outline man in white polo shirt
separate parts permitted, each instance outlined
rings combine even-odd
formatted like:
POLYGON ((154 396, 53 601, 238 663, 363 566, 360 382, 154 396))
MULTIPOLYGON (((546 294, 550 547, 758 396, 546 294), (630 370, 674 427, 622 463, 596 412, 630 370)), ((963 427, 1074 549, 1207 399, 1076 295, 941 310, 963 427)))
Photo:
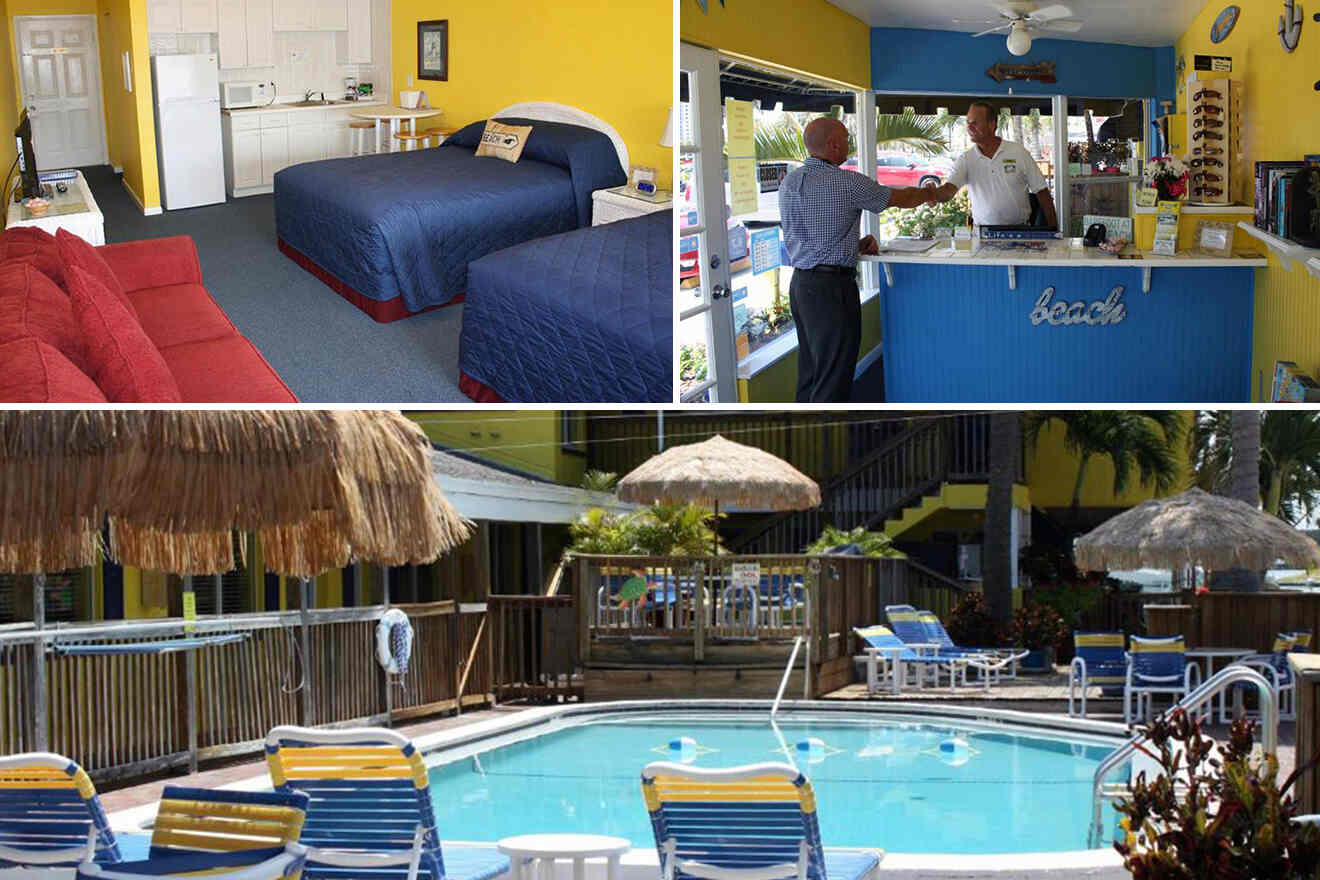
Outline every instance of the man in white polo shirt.
POLYGON ((987 102, 975 102, 967 109, 966 122, 969 136, 975 146, 959 157, 946 182, 935 188, 934 201, 943 202, 952 199, 963 185, 968 186, 974 222, 978 225, 1020 225, 1028 222, 1031 212, 1028 191, 1036 193, 1047 226, 1057 228, 1056 210, 1045 180, 1034 160, 1020 144, 1002 139, 996 135, 997 115, 987 102))

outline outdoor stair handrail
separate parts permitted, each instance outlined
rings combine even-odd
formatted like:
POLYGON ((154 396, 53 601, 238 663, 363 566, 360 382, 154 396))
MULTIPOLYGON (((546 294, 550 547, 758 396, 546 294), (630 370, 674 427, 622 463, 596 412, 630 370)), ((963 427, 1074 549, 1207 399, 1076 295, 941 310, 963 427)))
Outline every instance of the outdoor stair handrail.
MULTIPOLYGON (((1198 708, 1225 690, 1228 686, 1242 682, 1254 684, 1259 692, 1260 704, 1262 748, 1268 754, 1276 754, 1278 745, 1278 722, 1277 707, 1272 686, 1260 673, 1249 667, 1234 664, 1227 667, 1209 679, 1169 710, 1198 708)), ((1134 754, 1140 743, 1148 738, 1148 732, 1142 730, 1112 753, 1097 767, 1093 779, 1093 806, 1092 821, 1088 836, 1088 847, 1098 847, 1102 838, 1103 787, 1105 777, 1134 754)))

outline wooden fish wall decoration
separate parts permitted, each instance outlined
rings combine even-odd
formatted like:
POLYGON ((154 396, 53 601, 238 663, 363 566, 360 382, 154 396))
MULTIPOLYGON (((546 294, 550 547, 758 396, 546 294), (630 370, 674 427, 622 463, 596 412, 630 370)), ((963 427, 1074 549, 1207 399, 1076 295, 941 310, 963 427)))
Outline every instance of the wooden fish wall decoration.
POLYGON ((1056 62, 1046 61, 1028 65, 1019 65, 997 62, 986 71, 987 75, 994 80, 1001 83, 1007 80, 1031 80, 1047 83, 1056 82, 1056 62))

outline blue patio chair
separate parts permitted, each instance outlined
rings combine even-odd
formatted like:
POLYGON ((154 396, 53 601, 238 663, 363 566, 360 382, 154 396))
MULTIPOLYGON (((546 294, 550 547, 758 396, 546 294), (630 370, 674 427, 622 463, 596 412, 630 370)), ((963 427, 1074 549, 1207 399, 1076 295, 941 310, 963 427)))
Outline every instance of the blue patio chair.
POLYGON ((1127 660, 1124 635, 1120 632, 1085 632, 1075 631, 1073 636, 1075 655, 1070 666, 1068 708, 1069 716, 1075 716, 1075 698, 1080 690, 1080 717, 1086 717, 1088 687, 1099 685, 1104 696, 1116 696, 1122 693, 1127 678, 1127 660))
POLYGON ((0 758, 0 867, 72 867, 88 859, 109 865, 123 860, 92 781, 78 764, 60 755, 42 752, 16 754, 0 758))
MULTIPOLYGON (((1233 665, 1245 665, 1259 671, 1270 684, 1273 689, 1279 720, 1296 720, 1295 695, 1295 680, 1287 658, 1287 654, 1297 649, 1296 633, 1277 633, 1270 653, 1255 654, 1235 660, 1233 665)), ((1221 695, 1221 720, 1229 721, 1226 707, 1227 697, 1221 695)), ((1236 688, 1251 690, 1250 685, 1236 684, 1228 688, 1229 692, 1236 688)))
POLYGON ((825 849, 821 842, 814 794, 810 781, 794 767, 780 763, 765 763, 720 769, 709 769, 669 762, 654 762, 643 768, 641 786, 659 854, 662 880, 862 880, 873 876, 883 856, 883 851, 825 849))
POLYGON ((1130 725, 1136 716, 1148 718, 1153 710, 1153 694, 1169 694, 1177 700, 1188 695, 1199 685, 1201 672, 1198 664, 1187 662, 1185 641, 1182 636, 1151 638, 1131 636, 1124 690, 1124 721, 1130 725), (1134 697, 1137 703, 1135 714, 1132 705, 1134 697), (1146 708, 1144 712, 1141 707, 1144 698, 1146 708))
POLYGON ((919 611, 910 605, 886 605, 886 615, 896 635, 905 642, 912 644, 930 644, 935 646, 936 652, 943 656, 983 656, 990 652, 960 648, 955 645, 941 626, 938 633, 929 628, 923 616, 931 613, 927 611, 919 611))
POLYGON ((942 655, 951 656, 967 656, 978 655, 1008 662, 999 664, 1000 668, 1006 670, 1009 677, 1016 677, 1018 661, 1027 656, 1028 651, 1019 651, 1005 647, 969 647, 956 645, 937 616, 929 610, 918 610, 917 619, 925 631, 927 641, 937 644, 942 655))
POLYGON ((428 878, 432 880, 487 880, 510 870, 510 860, 492 847, 441 847, 425 764, 411 741, 395 731, 379 728, 314 729, 281 725, 271 730, 266 738, 266 757, 271 779, 277 791, 304 791, 310 798, 307 821, 299 841, 307 848, 307 878, 428 878))
POLYGON ((1311 630, 1298 630, 1288 633, 1294 640, 1293 652, 1309 652, 1312 636, 1311 630))
POLYGON ((938 685, 940 672, 948 676, 951 686, 955 686, 959 674, 965 675, 965 665, 960 658, 940 657, 933 653, 933 645, 911 645, 898 638, 889 628, 882 625, 855 627, 853 631, 862 643, 864 653, 855 659, 865 662, 868 694, 897 693, 907 684, 907 671, 914 673, 911 679, 917 688, 924 687, 928 676, 938 685))
POLYGON ((84 862, 77 868, 76 877, 100 880, 140 880, 147 877, 215 877, 230 880, 294 880, 301 877, 307 850, 296 842, 305 821, 308 797, 300 792, 251 792, 167 786, 162 793, 147 859, 109 864, 84 862))

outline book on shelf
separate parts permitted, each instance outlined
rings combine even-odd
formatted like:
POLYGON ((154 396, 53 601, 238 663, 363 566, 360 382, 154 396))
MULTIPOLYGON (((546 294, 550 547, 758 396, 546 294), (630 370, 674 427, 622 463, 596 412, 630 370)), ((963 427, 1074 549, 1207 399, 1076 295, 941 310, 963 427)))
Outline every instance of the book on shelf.
POLYGON ((1320 401, 1320 385, 1308 375, 1300 370, 1295 362, 1287 361, 1276 361, 1271 396, 1271 402, 1313 402, 1320 401))
POLYGON ((1160 201, 1157 206, 1156 224, 1152 249, 1153 253, 1172 256, 1176 253, 1177 249, 1178 232, 1181 208, 1181 201, 1160 201))
POLYGON ((1277 180, 1283 176, 1290 176, 1307 165, 1306 161, 1262 161, 1255 163, 1254 205, 1254 223, 1259 228, 1272 233, 1278 234, 1277 180))

